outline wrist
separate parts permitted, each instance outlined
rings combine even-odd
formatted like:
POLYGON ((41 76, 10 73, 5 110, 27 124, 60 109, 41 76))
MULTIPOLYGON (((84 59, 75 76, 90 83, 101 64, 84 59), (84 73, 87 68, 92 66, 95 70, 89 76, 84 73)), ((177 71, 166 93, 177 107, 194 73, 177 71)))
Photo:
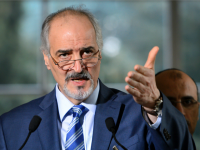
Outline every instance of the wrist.
POLYGON ((145 112, 154 116, 158 116, 160 111, 161 110, 162 110, 163 103, 163 99, 161 95, 161 93, 159 97, 156 101, 155 99, 155 104, 154 108, 150 108, 144 107, 142 105, 142 109, 145 111, 147 111, 145 112))

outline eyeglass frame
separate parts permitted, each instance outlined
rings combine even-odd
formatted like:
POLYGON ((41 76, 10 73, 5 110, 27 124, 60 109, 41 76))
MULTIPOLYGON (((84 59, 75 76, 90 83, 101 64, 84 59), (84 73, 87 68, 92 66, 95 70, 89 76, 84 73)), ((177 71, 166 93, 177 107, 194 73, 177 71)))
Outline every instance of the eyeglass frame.
MULTIPOLYGON (((78 59, 74 60, 65 60, 57 62, 52 56, 50 52, 49 53, 55 65, 57 65, 59 69, 61 69, 65 71, 67 71, 73 68, 75 64, 75 60, 76 61, 80 60, 82 65, 86 66, 85 65, 83 62, 83 59, 86 59, 91 58, 99 52, 100 52, 98 48, 98 51, 94 53, 91 57, 78 59), (65 65, 62 67, 59 66, 59 63, 64 61, 74 61, 73 65, 71 66, 73 67, 71 67, 66 70, 63 69, 64 66, 67 66, 65 65)), ((99 54, 98 59, 98 60, 96 64, 90 67, 93 67, 97 64, 100 59, 101 61, 101 57, 99 54)))
MULTIPOLYGON (((184 105, 182 101, 184 100, 178 101, 174 100, 170 100, 172 104, 182 103, 180 104, 183 105, 184 107, 188 107, 190 106, 184 106, 184 105)), ((193 101, 191 105, 195 105, 199 103, 198 100, 192 99, 193 101)))

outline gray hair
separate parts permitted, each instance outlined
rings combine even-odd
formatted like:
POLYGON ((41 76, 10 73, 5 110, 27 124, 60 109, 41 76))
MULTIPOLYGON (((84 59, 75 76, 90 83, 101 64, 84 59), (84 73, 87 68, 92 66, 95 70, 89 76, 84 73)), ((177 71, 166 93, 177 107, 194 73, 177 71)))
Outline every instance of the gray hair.
POLYGON ((96 18, 94 17, 92 13, 91 13, 87 10, 82 8, 82 6, 80 6, 76 8, 72 6, 70 7, 65 8, 53 13, 48 16, 47 17, 44 21, 42 26, 41 37, 41 48, 40 46, 41 51, 47 55, 51 54, 50 53, 50 49, 49 38, 48 39, 49 34, 50 24, 52 20, 58 16, 67 15, 68 12, 71 15, 83 15, 87 17, 92 24, 94 28, 96 36, 96 40, 99 50, 102 50, 103 45, 103 41, 102 36, 101 29, 96 18))

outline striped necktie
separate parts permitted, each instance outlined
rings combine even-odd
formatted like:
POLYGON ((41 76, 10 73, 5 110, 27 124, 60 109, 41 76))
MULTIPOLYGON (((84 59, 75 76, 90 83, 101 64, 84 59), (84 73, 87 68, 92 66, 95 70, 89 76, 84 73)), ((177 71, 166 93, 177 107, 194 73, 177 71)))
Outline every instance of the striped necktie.
POLYGON ((81 115, 85 115, 85 111, 86 113, 88 110, 87 108, 82 105, 76 105, 71 108, 71 109, 73 112, 73 119, 71 123, 70 124, 67 135, 65 145, 65 150, 85 150, 84 142, 83 131, 82 126, 80 122, 80 117, 81 115))

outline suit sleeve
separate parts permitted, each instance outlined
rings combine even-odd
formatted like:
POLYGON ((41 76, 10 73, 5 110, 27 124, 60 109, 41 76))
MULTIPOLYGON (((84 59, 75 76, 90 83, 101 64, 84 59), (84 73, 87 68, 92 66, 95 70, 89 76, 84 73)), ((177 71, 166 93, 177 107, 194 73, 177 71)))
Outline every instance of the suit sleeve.
POLYGON ((1 117, 0 118, 0 150, 6 150, 6 146, 4 136, 2 124, 1 117))
POLYGON ((159 142, 157 141, 164 142, 171 148, 169 149, 178 150, 196 150, 196 148, 191 135, 188 129, 188 127, 185 118, 181 113, 180 111, 175 108, 163 93, 161 93, 163 97, 163 98, 162 119, 160 127, 156 130, 152 129, 149 125, 148 127, 150 131, 151 137, 151 142, 153 142, 155 146, 155 147, 159 147, 159 142))

